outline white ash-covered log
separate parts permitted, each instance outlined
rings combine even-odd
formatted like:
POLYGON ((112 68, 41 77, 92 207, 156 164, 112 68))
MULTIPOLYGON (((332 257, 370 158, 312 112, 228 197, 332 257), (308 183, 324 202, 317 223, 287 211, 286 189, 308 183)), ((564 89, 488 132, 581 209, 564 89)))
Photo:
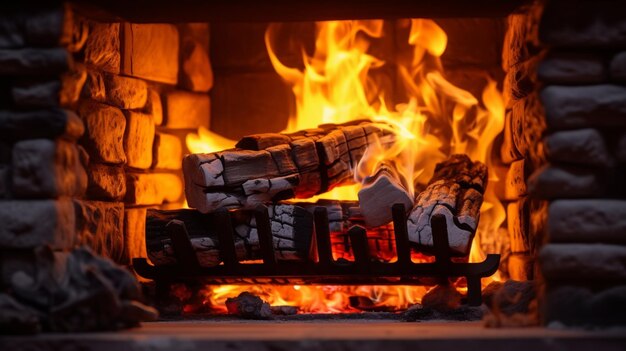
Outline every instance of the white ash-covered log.
MULTIPOLYGON (((176 254, 168 230, 167 225, 173 220, 182 221, 185 225, 192 247, 196 254, 200 267, 211 267, 219 264, 222 260, 220 254, 219 229, 218 220, 215 214, 203 214, 193 209, 182 209, 180 210, 148 210, 146 221, 146 243, 148 256, 154 265, 168 265, 177 263, 176 254)), ((286 204, 275 204, 268 207, 274 252, 277 260, 298 261, 308 258, 313 228, 313 219, 309 211, 297 206, 286 204)), ((238 261, 253 260, 262 258, 257 226, 253 211, 236 211, 231 218, 231 223, 234 233, 235 250, 238 261)))
POLYGON ((193 154, 185 156, 183 163, 183 171, 185 178, 185 192, 189 205, 203 213, 209 213, 221 208, 254 208, 259 204, 294 198, 308 198, 338 186, 352 183, 354 178, 353 172, 368 146, 377 140, 387 143, 393 141, 393 135, 385 125, 364 121, 359 121, 344 125, 325 125, 291 134, 270 133, 253 135, 245 137, 238 142, 235 149, 205 154, 193 154))
POLYGON ((450 252, 454 256, 468 256, 477 227, 484 193, 487 183, 487 168, 483 163, 471 161, 468 156, 457 154, 436 166, 434 175, 425 189, 417 196, 415 204, 409 215, 407 222, 409 241, 416 246, 419 251, 429 253, 433 251, 433 238, 431 224, 431 219, 434 215, 441 214, 446 218, 450 252))
POLYGON ((369 228, 381 226, 389 223, 392 219, 392 213, 390 209, 393 204, 401 203, 408 209, 412 208, 414 204, 414 198, 409 190, 407 180, 397 169, 394 163, 390 162, 383 162, 377 168, 373 175, 364 179, 362 187, 358 194, 359 202, 365 225, 369 228))

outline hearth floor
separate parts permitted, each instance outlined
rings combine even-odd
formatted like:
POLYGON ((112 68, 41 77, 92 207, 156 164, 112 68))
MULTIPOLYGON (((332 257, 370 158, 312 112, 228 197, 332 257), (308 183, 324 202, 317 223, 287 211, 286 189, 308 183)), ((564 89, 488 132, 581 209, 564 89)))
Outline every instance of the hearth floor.
POLYGON ((225 320, 176 321, 144 323, 140 328, 118 332, 74 334, 41 334, 36 336, 0 337, 0 350, 78 350, 113 351, 175 350, 187 351, 202 350, 218 351, 225 350, 354 350, 363 351, 387 348, 391 350, 426 350, 430 351, 445 350, 483 350, 487 351, 504 349, 508 351, 575 350, 626 350, 626 328, 597 331, 542 328, 504 328, 496 329, 484 328, 480 322, 443 322, 411 323, 395 321, 366 320, 355 320, 277 321, 225 320))

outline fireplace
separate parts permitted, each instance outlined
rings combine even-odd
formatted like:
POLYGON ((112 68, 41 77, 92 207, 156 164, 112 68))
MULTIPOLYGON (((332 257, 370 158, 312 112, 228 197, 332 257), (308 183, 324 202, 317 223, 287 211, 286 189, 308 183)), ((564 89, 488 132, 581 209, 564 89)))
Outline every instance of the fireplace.
POLYGON ((624 19, 612 1, 580 2, 581 12, 562 1, 513 1, 504 3, 483 0, 471 5, 456 1, 433 4, 396 1, 385 4, 298 4, 239 2, 228 4, 159 1, 132 7, 118 1, 91 3, 76 1, 36 8, 10 8, 0 18, 0 68, 3 107, 0 113, 0 220, 1 311, 0 324, 13 332, 110 330, 127 327, 159 317, 178 320, 217 318, 227 312, 243 318, 322 318, 327 313, 381 318, 479 320, 488 326, 611 326, 624 324, 626 251, 624 244, 626 205, 623 180, 626 161, 624 19))

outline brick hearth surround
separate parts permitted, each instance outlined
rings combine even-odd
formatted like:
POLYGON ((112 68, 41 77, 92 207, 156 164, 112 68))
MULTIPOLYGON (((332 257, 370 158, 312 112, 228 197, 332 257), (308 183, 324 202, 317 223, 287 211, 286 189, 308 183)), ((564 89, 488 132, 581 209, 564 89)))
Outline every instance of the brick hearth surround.
MULTIPOLYGON (((125 266, 132 257, 146 256, 143 240, 146 207, 178 207, 182 204, 181 155, 185 152, 184 135, 200 126, 208 126, 211 108, 209 94, 213 81, 209 56, 209 25, 190 25, 109 23, 87 20, 70 12, 60 3, 45 10, 23 10, 0 14, 0 189, 0 287, 15 294, 41 294, 41 285, 34 276, 53 276, 53 267, 74 248, 83 244, 125 266), (54 249, 54 265, 41 265, 44 245, 54 249)), ((511 250, 507 271, 514 280, 536 279, 540 283, 542 321, 570 324, 622 324, 626 323, 626 192, 623 183, 626 171, 626 19, 610 0, 572 2, 552 0, 543 8, 534 5, 509 16, 503 51, 504 91, 507 102, 506 126, 500 149, 500 171, 509 186, 499 195, 506 202, 511 250)), ((31 303, 46 307, 45 299, 31 303)))

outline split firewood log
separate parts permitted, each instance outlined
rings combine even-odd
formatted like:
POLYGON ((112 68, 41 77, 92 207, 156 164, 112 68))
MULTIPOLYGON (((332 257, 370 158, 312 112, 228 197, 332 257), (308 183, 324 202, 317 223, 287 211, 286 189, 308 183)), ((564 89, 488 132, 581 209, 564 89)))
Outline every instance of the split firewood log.
POLYGON ((395 204, 401 203, 408 209, 412 208, 414 203, 414 198, 408 189, 408 183, 404 176, 400 174, 394 164, 389 162, 384 162, 379 165, 373 175, 365 179, 362 187, 358 194, 361 211, 364 218, 365 226, 369 228, 381 226, 387 224, 392 221, 391 207, 395 204))
MULTIPOLYGON (((146 243, 148 256, 154 265, 167 265, 176 263, 176 257, 168 231, 166 227, 171 220, 179 220, 184 222, 193 248, 201 266, 209 267, 221 264, 220 247, 216 214, 204 214, 192 209, 183 209, 179 210, 148 210, 146 222, 146 243)), ((297 206, 285 204, 268 205, 268 210, 275 254, 278 260, 303 260, 308 258, 313 228, 313 217, 308 211, 297 206)), ((239 261, 261 259, 260 245, 255 217, 253 211, 238 211, 233 213, 231 220, 234 231, 236 254, 239 261)))
POLYGON ((350 125, 325 125, 321 128, 305 130, 291 134, 264 133, 245 137, 238 142, 236 149, 206 154, 193 154, 185 156, 183 163, 183 171, 185 178, 185 193, 189 205, 203 213, 208 213, 220 208, 253 208, 258 204, 293 198, 308 198, 338 186, 352 183, 354 176, 353 171, 365 152, 367 146, 382 139, 386 144, 392 142, 393 136, 384 125, 362 121, 358 124, 350 125))
POLYGON ((479 162, 472 162, 468 156, 456 154, 436 166, 434 175, 424 191, 417 196, 414 207, 410 212, 407 222, 409 241, 415 245, 419 251, 429 253, 433 252, 433 243, 431 223, 432 215, 441 214, 446 218, 450 251, 452 256, 467 256, 471 247, 471 243, 477 228, 484 192, 487 185, 487 167, 479 162))

